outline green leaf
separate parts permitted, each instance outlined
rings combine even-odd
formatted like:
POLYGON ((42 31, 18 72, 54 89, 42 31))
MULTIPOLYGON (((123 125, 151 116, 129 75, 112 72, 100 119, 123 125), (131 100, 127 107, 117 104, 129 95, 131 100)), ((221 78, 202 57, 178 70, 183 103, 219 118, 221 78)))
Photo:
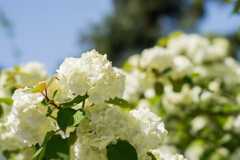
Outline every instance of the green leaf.
POLYGON ((18 85, 15 84, 5 84, 4 83, 3 88, 12 88, 13 87, 18 88, 16 86, 18 85))
POLYGON ((157 81, 154 85, 155 91, 157 95, 162 95, 164 91, 164 85, 162 83, 158 82, 157 81))
POLYGON ((0 102, 4 103, 8 105, 12 105, 13 103, 13 102, 12 98, 0 98, 0 102))
POLYGON ((48 101, 48 100, 44 98, 41 102, 41 104, 45 105, 43 106, 48 106, 51 102, 52 101, 48 101))
POLYGON ((171 71, 172 69, 173 68, 170 67, 166 68, 166 69, 162 71, 161 75, 163 75, 171 71))
POLYGON ((226 134, 220 138, 220 139, 216 142, 221 145, 226 143, 232 140, 232 138, 233 138, 231 134, 226 134))
POLYGON ((154 73, 155 77, 159 77, 164 75, 171 71, 172 69, 173 68, 169 67, 165 69, 161 72, 160 73, 157 69, 153 68, 152 71, 154 73))
POLYGON ((73 107, 74 106, 84 101, 85 101, 85 98, 86 100, 89 96, 86 94, 83 96, 79 95, 72 100, 72 101, 60 104, 59 106, 64 109, 73 107))
POLYGON ((55 98, 59 97, 59 90, 55 90, 53 94, 52 100, 53 99, 57 99, 55 98))
POLYGON ((232 12, 234 13, 238 13, 239 12, 240 4, 240 0, 237 0, 237 1, 234 8, 232 12))
POLYGON ((57 74, 56 74, 54 75, 50 78, 51 79, 46 80, 46 87, 48 88, 54 81, 57 77, 57 74))
POLYGON ((107 103, 117 105, 123 108, 131 108, 131 107, 127 101, 123 99, 116 97, 113 99, 110 98, 109 101, 106 101, 107 103))
POLYGON ((85 112, 81 109, 77 110, 75 110, 71 108, 65 108, 67 109, 63 109, 59 111, 58 110, 57 122, 61 130, 65 132, 67 128, 67 127, 71 127, 76 125, 82 121, 85 116, 85 112))
POLYGON ((77 138, 76 131, 75 129, 74 132, 71 132, 68 139, 68 144, 69 146, 73 145, 76 141, 78 137, 77 138))
POLYGON ((149 152, 146 154, 152 158, 152 160, 157 160, 155 156, 150 152, 149 152))
POLYGON ((192 73, 190 76, 191 79, 197 77, 201 76, 200 75, 199 73, 192 73))
POLYGON ((136 150, 135 149, 129 142, 125 140, 121 140, 119 139, 117 143, 118 144, 110 144, 107 151, 107 156, 108 160, 136 160, 138 159, 136 150))
POLYGON ((211 147, 206 149, 205 149, 201 156, 200 156, 199 160, 205 160, 209 159, 211 155, 215 152, 216 148, 215 147, 211 147))
POLYGON ((64 139, 60 136, 62 135, 56 135, 52 136, 50 140, 48 142, 46 146, 45 155, 44 153, 44 158, 51 159, 70 159, 69 154, 69 152, 68 139, 64 139))
POLYGON ((46 116, 47 117, 51 116, 52 112, 53 112, 50 106, 49 105, 46 116))
POLYGON ((41 146, 37 151, 33 157, 32 160, 42 160, 44 156, 46 148, 46 145, 49 140, 55 133, 54 131, 49 131, 51 132, 47 132, 44 140, 42 145, 41 146))
POLYGON ((35 89, 27 89, 23 91, 24 93, 29 94, 35 89))
POLYGON ((3 109, 1 103, 0 106, 0 118, 3 114, 3 109))

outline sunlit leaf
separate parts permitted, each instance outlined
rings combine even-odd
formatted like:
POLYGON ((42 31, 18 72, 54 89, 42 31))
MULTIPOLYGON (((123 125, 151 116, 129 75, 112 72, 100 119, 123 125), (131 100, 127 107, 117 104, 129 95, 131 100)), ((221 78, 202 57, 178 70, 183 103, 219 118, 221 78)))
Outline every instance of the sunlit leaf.
POLYGON ((59 90, 55 90, 53 94, 52 100, 53 99, 57 99, 55 98, 59 97, 59 90))
POLYGON ((33 89, 34 90, 30 93, 40 93, 38 92, 42 93, 43 93, 43 92, 46 88, 46 84, 47 83, 43 82, 39 84, 33 89))
POLYGON ((113 99, 110 98, 110 100, 105 102, 108 102, 106 103, 117 105, 123 108, 131 108, 131 107, 127 101, 123 99, 116 97, 113 99))
POLYGON ((51 79, 46 80, 46 87, 48 88, 54 81, 57 77, 57 74, 56 74, 54 75, 50 78, 51 79))
POLYGON ((13 102, 12 98, 8 98, 10 97, 6 98, 0 98, 0 104, 1 102, 7 104, 8 105, 12 105, 13 103, 13 102))

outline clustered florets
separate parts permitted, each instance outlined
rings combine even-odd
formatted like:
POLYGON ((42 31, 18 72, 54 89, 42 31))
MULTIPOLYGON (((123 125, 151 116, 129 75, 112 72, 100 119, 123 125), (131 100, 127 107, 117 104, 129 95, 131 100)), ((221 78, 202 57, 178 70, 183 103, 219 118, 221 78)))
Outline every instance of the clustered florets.
MULTIPOLYGON (((125 111, 117 105, 109 104, 106 102, 117 97, 122 98, 125 84, 125 76, 122 71, 112 66, 111 62, 108 61, 106 55, 101 55, 93 49, 92 51, 82 54, 81 58, 67 58, 59 68, 57 78, 52 81, 50 86, 47 87, 39 93, 32 92, 27 94, 29 88, 17 89, 12 97, 14 101, 12 110, 7 122, 12 125, 12 130, 17 138, 30 146, 43 143, 44 137, 48 131, 55 131, 60 129, 54 117, 58 115, 59 104, 69 102, 79 95, 83 96, 87 94, 86 105, 85 101, 73 107, 75 109, 82 109, 86 113, 85 117, 78 125, 76 129, 78 138, 76 142, 72 147, 71 152, 72 159, 107 159, 106 154, 108 145, 116 143, 118 139, 126 140, 136 149, 139 159, 151 159, 146 153, 152 150, 157 150, 167 133, 160 118, 151 112, 148 108, 141 106, 137 110, 125 111), (53 100, 49 101, 56 90, 59 90, 59 96, 53 100), (46 107, 42 101, 45 99, 51 103, 50 108, 46 107), (51 116, 46 116, 50 109, 52 112, 51 116)), ((39 83, 36 87, 48 83, 44 81, 39 83)), ((64 133, 63 137, 70 135, 64 133)), ((173 159, 181 159, 177 157, 173 159)))

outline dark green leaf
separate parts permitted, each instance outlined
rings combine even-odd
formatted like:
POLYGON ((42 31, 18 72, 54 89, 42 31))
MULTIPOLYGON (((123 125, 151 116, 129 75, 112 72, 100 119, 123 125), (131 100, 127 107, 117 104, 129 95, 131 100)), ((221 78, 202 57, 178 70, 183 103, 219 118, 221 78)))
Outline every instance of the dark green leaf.
POLYGON ((183 84, 182 82, 172 82, 173 87, 173 91, 176 92, 180 92, 182 88, 183 84))
POLYGON ((49 117, 52 113, 53 112, 50 106, 49 105, 47 112, 46 117, 49 117))
POLYGON ((164 91, 164 87, 162 83, 158 82, 157 81, 154 85, 155 91, 157 95, 162 95, 164 91))
POLYGON ((60 104, 60 107, 64 109, 73 107, 74 106, 82 102, 89 97, 87 94, 83 96, 79 95, 72 100, 72 101, 60 104))
POLYGON ((81 120, 85 117, 85 113, 82 109, 76 110, 69 108, 65 108, 67 109, 63 109, 59 111, 58 110, 57 122, 61 130, 65 132, 68 126, 69 127, 74 126, 81 122, 81 120))
POLYGON ((123 108, 131 108, 131 107, 127 101, 123 99, 116 97, 113 99, 110 98, 109 101, 106 101, 107 103, 117 105, 123 108))
POLYGON ((183 82, 181 83, 185 83, 192 84, 192 82, 191 78, 190 78, 186 76, 183 78, 183 82))
POLYGON ((78 137, 77 138, 76 131, 75 129, 74 132, 71 132, 68 139, 68 144, 69 146, 73 145, 76 141, 78 137))
POLYGON ((44 158, 51 159, 67 159, 71 158, 69 156, 69 147, 67 141, 68 143, 68 139, 64 139, 60 136, 62 135, 55 135, 53 136, 52 136, 50 140, 48 142, 46 146, 45 155, 44 153, 44 158))
POLYGON ((57 99, 55 98, 59 97, 59 90, 55 90, 53 94, 52 100, 53 99, 57 99))
POLYGON ((161 75, 163 75, 171 71, 172 69, 173 68, 170 67, 166 68, 166 69, 162 71, 161 75))
POLYGON ((3 109, 1 104, 0 107, 0 118, 3 114, 3 109))
POLYGON ((110 144, 107 151, 107 156, 108 160, 136 160, 138 159, 136 150, 135 149, 128 141, 124 140, 118 140, 117 144, 110 144))
POLYGON ((44 140, 42 145, 41 146, 37 151, 33 157, 32 160, 42 160, 44 156, 46 148, 46 145, 49 140, 54 134, 56 132, 52 131, 49 131, 51 132, 47 132, 47 133, 44 140))
POLYGON ((216 148, 212 147, 205 149, 201 156, 200 155, 200 160, 205 160, 209 159, 211 155, 215 152, 216 148))
POLYGON ((159 77, 164 75, 171 71, 173 69, 169 67, 165 69, 161 72, 160 73, 157 69, 153 68, 152 71, 154 73, 155 77, 159 77))
POLYGON ((239 12, 240 4, 240 0, 237 0, 237 1, 233 10, 233 13, 235 13, 239 12))
POLYGON ((12 105, 13 103, 13 102, 12 98, 0 98, 0 102, 4 103, 8 105, 12 105))
POLYGON ((150 152, 149 152, 146 154, 152 158, 152 160, 157 160, 154 155, 150 152))
POLYGON ((51 102, 52 101, 48 101, 48 100, 44 98, 41 102, 41 104, 45 105, 43 106, 48 106, 51 102))

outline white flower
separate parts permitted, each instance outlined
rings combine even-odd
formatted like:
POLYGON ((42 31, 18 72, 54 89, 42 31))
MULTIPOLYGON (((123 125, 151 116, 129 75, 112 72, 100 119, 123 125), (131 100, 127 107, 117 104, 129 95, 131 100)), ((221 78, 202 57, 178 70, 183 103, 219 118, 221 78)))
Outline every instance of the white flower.
POLYGON ((33 84, 31 85, 38 83, 40 81, 46 80, 48 76, 48 73, 43 64, 38 62, 31 62, 20 66, 19 68, 19 72, 18 70, 15 75, 16 83, 18 85, 23 86, 33 84))
POLYGON ((155 47, 148 49, 143 50, 142 55, 140 61, 140 66, 145 69, 153 69, 153 68, 158 70, 159 71, 163 71, 163 70, 173 66, 173 61, 172 61, 174 54, 172 51, 158 46, 155 46, 155 47))
POLYGON ((122 71, 112 66, 112 64, 107 60, 107 56, 99 54, 94 50, 90 51, 92 52, 83 53, 81 58, 66 58, 63 63, 57 71, 59 76, 61 86, 62 85, 66 88, 68 92, 72 94, 81 95, 88 93, 89 97, 89 101, 97 104, 101 103, 110 98, 114 99, 116 97, 121 97, 123 96, 125 77, 122 71))
POLYGON ((170 160, 187 160, 186 157, 185 159, 183 155, 175 154, 177 155, 173 155, 170 160))
POLYGON ((43 95, 40 94, 42 93, 33 93, 27 94, 23 92, 26 88, 24 89, 18 89, 14 92, 13 97, 12 97, 14 101, 12 110, 9 117, 8 118, 8 123, 10 123, 12 128, 13 133, 15 134, 19 141, 22 141, 30 146, 35 144, 37 143, 42 144, 43 141, 46 133, 51 130, 55 130, 54 120, 46 116, 47 111, 47 107, 42 105, 41 102, 43 99, 43 95))
POLYGON ((16 136, 11 132, 11 128, 9 124, 7 122, 7 116, 5 116, 0 123, 0 132, 1 130, 0 137, 0 148, 3 150, 12 150, 21 149, 25 147, 27 146, 22 142, 19 142, 16 136))

